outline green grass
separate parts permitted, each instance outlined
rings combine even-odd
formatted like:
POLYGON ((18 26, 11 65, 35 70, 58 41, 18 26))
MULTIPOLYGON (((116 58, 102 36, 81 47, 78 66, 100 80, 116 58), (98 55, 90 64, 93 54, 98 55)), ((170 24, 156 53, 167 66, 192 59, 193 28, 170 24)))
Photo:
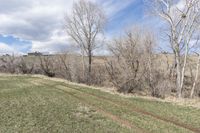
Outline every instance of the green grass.
POLYGON ((181 133, 194 132, 200 130, 200 110, 189 107, 177 106, 167 103, 146 100, 139 98, 126 98, 86 87, 78 85, 67 84, 62 82, 27 76, 2 76, 0 79, 0 133, 30 132, 39 133, 60 133, 64 132, 75 133, 127 133, 149 132, 158 133, 169 133, 177 132, 181 133), (171 120, 173 121, 166 121, 171 120))

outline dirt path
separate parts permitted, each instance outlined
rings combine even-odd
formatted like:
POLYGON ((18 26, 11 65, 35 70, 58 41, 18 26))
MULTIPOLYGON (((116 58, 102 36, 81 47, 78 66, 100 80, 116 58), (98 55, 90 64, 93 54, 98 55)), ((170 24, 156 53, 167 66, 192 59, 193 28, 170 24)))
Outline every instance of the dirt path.
MULTIPOLYGON (((88 96, 92 96, 100 100, 105 101, 121 108, 122 107, 124 107, 129 110, 140 114, 152 117, 155 119, 164 121, 165 122, 173 124, 179 127, 184 128, 191 131, 196 133, 200 133, 200 129, 198 128, 196 128, 190 125, 176 121, 175 120, 163 117, 160 116, 152 113, 150 112, 148 112, 142 109, 134 107, 135 106, 129 106, 124 102, 125 103, 120 103, 106 97, 97 95, 92 93, 83 91, 77 88, 72 86, 73 85, 67 85, 68 88, 71 89, 73 89, 82 93, 88 96)), ((60 89, 59 87, 55 86, 53 86, 59 89, 64 91, 64 89, 60 89)), ((66 86, 65 86, 61 85, 59 86, 66 87, 66 86)), ((46 85, 48 85, 43 82, 42 83, 46 85)), ((127 125, 129 125, 128 123, 127 125)))
MULTIPOLYGON (((119 117, 109 112, 104 110, 99 107, 95 106, 96 105, 92 103, 87 101, 86 99, 82 98, 77 96, 73 93, 66 91, 66 88, 67 87, 63 86, 61 87, 65 87, 65 89, 60 88, 55 86, 56 85, 49 85, 46 83, 40 80, 35 80, 34 82, 30 82, 31 84, 38 85, 42 85, 42 84, 46 86, 49 86, 51 88, 55 88, 59 90, 61 90, 65 93, 75 98, 81 102, 93 108, 98 112, 104 116, 125 127, 129 129, 133 129, 137 131, 137 133, 150 133, 152 132, 148 132, 144 130, 144 129, 137 126, 131 122, 125 119, 119 117)), ((67 88, 70 89, 75 90, 72 88, 67 88)))
MULTIPOLYGON (((95 94, 83 91, 81 91, 81 90, 74 87, 70 87, 72 86, 68 87, 71 88, 83 93, 87 93, 89 97, 90 96, 93 96, 105 101, 105 100, 110 103, 116 106, 120 107, 124 107, 130 110, 131 111, 139 113, 143 115, 145 115, 150 116, 156 119, 161 120, 165 122, 174 124, 175 125, 189 130, 196 133, 200 133, 200 129, 198 128, 196 128, 190 125, 176 121, 172 119, 170 119, 163 117, 160 116, 146 111, 142 109, 137 108, 132 106, 133 107, 127 106, 128 105, 124 102, 125 103, 120 103, 108 98, 103 96, 95 95, 95 94)), ((64 85, 63 87, 65 87, 64 85)))
POLYGON ((146 131, 145 130, 134 125, 130 122, 127 120, 121 118, 115 115, 113 115, 113 114, 98 107, 97 107, 93 104, 89 102, 83 98, 79 97, 74 94, 67 91, 63 89, 57 88, 57 89, 61 90, 71 96, 77 99, 81 102, 88 105, 89 106, 93 108, 98 112, 104 116, 114 121, 115 122, 120 124, 121 125, 125 126, 126 128, 133 129, 137 131, 137 133, 150 133, 146 131))

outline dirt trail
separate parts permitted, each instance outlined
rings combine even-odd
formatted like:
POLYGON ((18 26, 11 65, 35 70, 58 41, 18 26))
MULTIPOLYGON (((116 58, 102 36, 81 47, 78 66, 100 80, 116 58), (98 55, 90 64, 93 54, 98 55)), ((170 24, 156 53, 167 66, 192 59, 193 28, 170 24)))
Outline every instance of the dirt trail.
MULTIPOLYGON (((100 100, 105 101, 119 107, 125 107, 125 108, 130 110, 131 111, 144 115, 152 117, 158 120, 161 120, 165 122, 173 124, 179 127, 184 128, 191 131, 196 133, 200 133, 200 129, 198 128, 196 128, 190 125, 176 121, 172 119, 167 118, 159 116, 159 115, 154 114, 150 112, 148 112, 142 109, 132 106, 131 107, 129 106, 124 102, 125 103, 120 103, 108 98, 104 96, 100 96, 92 93, 83 91, 77 88, 78 87, 73 87, 72 85, 68 85, 69 89, 73 89, 80 92, 85 94, 86 95, 95 97, 100 100)), ((53 86, 59 89, 64 91, 64 90, 59 88, 55 86, 53 86)), ((60 86, 65 87, 67 86, 60 85, 60 86)), ((42 83, 46 85, 48 85, 44 83, 44 82, 42 83)))
MULTIPOLYGON (((156 119, 161 120, 165 122, 171 123, 175 125, 189 130, 196 133, 200 133, 200 129, 198 128, 196 128, 190 125, 176 121, 172 119, 170 119, 163 117, 160 116, 152 113, 150 112, 148 112, 142 109, 137 108, 132 106, 133 107, 128 106, 124 101, 124 103, 120 103, 108 98, 103 96, 95 95, 95 94, 83 91, 81 91, 81 90, 74 87, 70 87, 72 86, 68 87, 71 88, 83 93, 87 93, 89 96, 93 96, 105 101, 105 100, 110 103, 116 106, 121 107, 125 107, 131 111, 139 113, 145 115, 150 116, 156 119)), ((63 87, 65 87, 64 85, 63 87)))
POLYGON ((127 128, 131 129, 135 129, 138 133, 150 133, 146 131, 145 130, 134 125, 130 122, 127 120, 121 118, 117 116, 112 114, 112 113, 106 111, 98 107, 97 107, 93 104, 89 102, 83 98, 79 97, 74 94, 67 91, 63 89, 57 88, 57 89, 61 90, 71 96, 77 99, 81 102, 83 102, 83 103, 88 105, 89 106, 93 108, 98 112, 104 116, 113 120, 114 122, 119 123, 127 128))
MULTIPOLYGON (((54 85, 49 85, 46 83, 40 80, 35 80, 34 82, 29 82, 33 84, 34 83, 35 85, 35 82, 39 82, 37 83, 41 85, 42 84, 46 86, 52 87, 56 87, 54 88, 61 90, 65 93, 66 93, 71 96, 79 100, 79 101, 84 103, 93 108, 98 112, 104 116, 112 120, 117 123, 118 123, 123 126, 127 128, 136 130, 137 132, 138 133, 152 133, 150 132, 145 131, 143 128, 138 127, 131 122, 130 122, 127 120, 119 117, 111 113, 100 108, 95 106, 96 105, 89 102, 85 99, 77 96, 73 93, 71 93, 67 91, 66 92, 66 88, 64 89, 60 89, 62 88, 57 87, 54 85)), ((64 87, 66 86, 61 86, 64 87)))

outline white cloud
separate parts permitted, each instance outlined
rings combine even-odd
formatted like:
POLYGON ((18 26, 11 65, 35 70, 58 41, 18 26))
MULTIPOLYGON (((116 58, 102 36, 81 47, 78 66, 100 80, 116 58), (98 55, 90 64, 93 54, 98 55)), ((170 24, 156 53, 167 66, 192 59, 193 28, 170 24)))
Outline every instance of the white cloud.
POLYGON ((50 38, 48 40, 44 41, 33 41, 32 43, 32 47, 31 51, 38 51, 45 52, 50 51, 50 53, 53 53, 68 50, 66 49, 70 48, 69 40, 67 36, 64 31, 60 30, 55 30, 52 34, 50 38))
POLYGON ((17 0, 2 0, 0 5, 1 10, 5 9, 5 11, 0 12, 0 19, 1 17, 0 26, 0 33, 3 34, 13 35, 13 36, 27 40, 48 40, 48 39, 51 35, 52 31, 53 29, 53 31, 58 28, 61 28, 62 24, 62 19, 64 18, 64 14, 71 8, 72 2, 73 1, 59 0, 54 1, 40 0, 29 0, 29 2, 22 0, 19 1, 20 5, 14 2, 14 5, 12 2, 17 0), (11 3, 5 7, 6 3, 11 3), (15 9, 12 8, 15 7, 15 9), (25 8, 28 7, 30 8, 25 8))
POLYGON ((16 55, 21 54, 23 53, 20 52, 15 50, 15 49, 4 43, 0 43, 0 55, 9 54, 18 54, 16 55))
MULTIPOLYGON (((70 43, 68 38, 63 30, 63 26, 64 14, 69 13, 72 7, 73 3, 78 0, 0 0, 0 34, 5 36, 6 35, 10 35, 18 38, 22 40, 27 40, 32 43, 32 47, 31 51, 49 51, 54 52, 64 48, 68 48, 70 43)), ((118 12, 122 10, 135 0, 91 0, 91 1, 99 3, 104 9, 109 18, 116 16, 118 12)), ((3 47, 5 48, 0 50, 4 50, 6 52, 13 51, 13 47, 0 43, 1 48, 3 47)))
POLYGON ((132 3, 136 1, 134 0, 122 0, 124 1, 120 0, 106 0, 108 1, 104 0, 99 1, 101 2, 104 9, 106 13, 107 17, 112 19, 112 17, 115 17, 120 11, 124 9, 132 3))

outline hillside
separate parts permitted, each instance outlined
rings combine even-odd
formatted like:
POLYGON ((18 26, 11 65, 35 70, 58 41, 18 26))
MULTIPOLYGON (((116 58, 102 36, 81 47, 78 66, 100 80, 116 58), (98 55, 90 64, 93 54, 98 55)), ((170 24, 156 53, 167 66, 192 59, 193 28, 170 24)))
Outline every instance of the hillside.
POLYGON ((0 132, 4 133, 21 132, 43 132, 41 133, 50 132, 93 133, 95 132, 100 133, 121 132, 134 133, 132 132, 140 133, 144 132, 163 133, 173 132, 186 133, 193 132, 200 133, 200 110, 195 108, 173 105, 169 103, 165 103, 156 101, 152 101, 139 98, 127 98, 105 92, 88 87, 54 80, 50 80, 38 77, 28 76, 5 76, 0 76, 0 132))

